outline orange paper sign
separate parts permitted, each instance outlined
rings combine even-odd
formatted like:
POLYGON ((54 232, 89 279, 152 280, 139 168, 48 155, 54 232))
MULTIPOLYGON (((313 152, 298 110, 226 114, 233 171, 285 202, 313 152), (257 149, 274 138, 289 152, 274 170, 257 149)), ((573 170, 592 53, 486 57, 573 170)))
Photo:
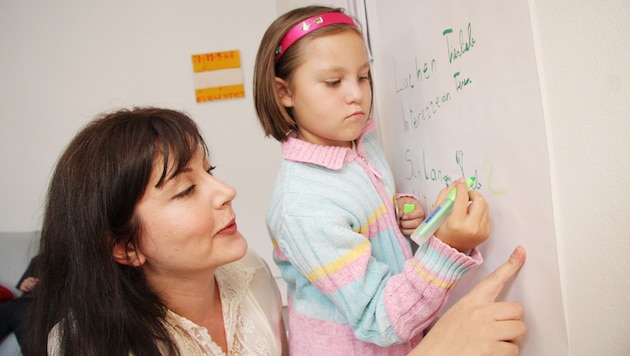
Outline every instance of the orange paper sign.
POLYGON ((192 55, 193 72, 193 76, 196 99, 197 103, 225 99, 240 98, 244 97, 244 84, 240 59, 240 54, 238 50, 218 52, 192 55))

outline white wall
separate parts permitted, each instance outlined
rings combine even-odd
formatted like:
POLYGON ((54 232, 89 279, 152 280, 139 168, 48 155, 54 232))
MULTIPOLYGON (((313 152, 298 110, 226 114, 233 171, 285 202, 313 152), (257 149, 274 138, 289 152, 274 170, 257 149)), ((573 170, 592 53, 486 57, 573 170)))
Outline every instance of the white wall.
MULTIPOLYGON (((553 208, 563 300, 571 355, 580 356, 600 355, 613 356, 630 355, 630 302, 630 264, 626 261, 630 253, 630 189, 627 180, 630 174, 630 4, 627 0, 595 1, 543 0, 529 0, 538 69, 540 79, 550 158, 553 208)), ((548 316, 526 314, 525 319, 543 319, 548 316)), ((368 5, 368 19, 378 21, 379 14, 372 14, 368 5)), ((383 131, 387 129, 387 118, 380 118, 384 121, 383 131)), ((390 145, 383 134, 385 149, 390 145)), ((378 101, 378 75, 375 89, 378 101)), ((369 5, 381 0, 368 0, 369 5)))
POLYGON ((572 355, 630 355, 630 303, 630 264, 626 261, 630 254, 630 190, 627 180, 630 175, 630 3, 626 0, 613 0, 596 2, 559 0, 555 1, 531 0, 530 5, 547 126, 550 152, 554 210, 567 322, 572 355))

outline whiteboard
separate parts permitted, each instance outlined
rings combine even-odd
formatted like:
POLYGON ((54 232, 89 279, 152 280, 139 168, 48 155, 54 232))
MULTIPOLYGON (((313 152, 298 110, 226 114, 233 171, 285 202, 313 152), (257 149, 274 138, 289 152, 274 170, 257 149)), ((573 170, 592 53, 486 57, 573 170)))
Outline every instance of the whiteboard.
POLYGON ((520 343, 521 355, 565 355, 569 353, 559 274, 551 195, 548 149, 528 5, 526 0, 512 1, 486 0, 475 1, 453 0, 440 2, 416 0, 379 1, 371 0, 367 7, 375 83, 376 117, 380 124, 383 143, 390 157, 399 193, 415 193, 427 209, 431 208, 439 191, 457 178, 476 176, 474 186, 489 202, 492 234, 480 247, 485 260, 483 265, 469 272, 454 289, 449 306, 481 279, 505 261, 516 245, 524 245, 528 253, 527 262, 516 279, 499 298, 523 303, 528 329, 527 337, 520 343))

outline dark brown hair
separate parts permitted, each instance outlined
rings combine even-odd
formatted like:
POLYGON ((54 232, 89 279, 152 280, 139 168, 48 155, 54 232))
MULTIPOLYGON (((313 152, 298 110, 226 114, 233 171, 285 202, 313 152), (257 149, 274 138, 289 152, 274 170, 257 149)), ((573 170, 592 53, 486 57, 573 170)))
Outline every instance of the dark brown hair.
POLYGON ((153 169, 160 169, 162 176, 161 185, 166 175, 176 174, 184 168, 200 146, 207 152, 207 148, 194 121, 179 111, 155 108, 136 108, 106 114, 92 121, 74 137, 59 160, 50 183, 40 245, 39 280, 31 313, 31 342, 25 353, 29 355, 45 355, 48 333, 55 324, 60 332, 60 352, 65 355, 155 355, 165 351, 170 355, 179 353, 164 325, 166 309, 156 294, 149 286, 141 269, 117 263, 112 259, 112 247, 120 241, 137 246, 139 234, 142 228, 134 212, 148 185, 153 169))

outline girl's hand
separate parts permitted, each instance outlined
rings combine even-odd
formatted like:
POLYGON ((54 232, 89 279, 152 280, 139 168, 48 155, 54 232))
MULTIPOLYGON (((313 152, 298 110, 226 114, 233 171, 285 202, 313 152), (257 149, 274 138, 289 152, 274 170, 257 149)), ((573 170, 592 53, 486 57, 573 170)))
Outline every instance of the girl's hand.
POLYGON ((461 179, 441 191, 436 201, 436 206, 443 200, 453 187, 457 189, 455 201, 451 212, 435 233, 435 236, 447 244, 461 252, 467 252, 483 242, 489 237, 490 233, 489 209, 486 201, 480 193, 474 190, 468 191, 465 180, 461 179))
POLYGON ((403 196, 396 199, 397 210, 400 215, 398 217, 398 222, 401 230, 404 235, 408 236, 412 234, 415 230, 422 222, 425 218, 426 215, 424 209, 418 200, 412 197, 403 196), (408 213, 404 214, 404 204, 410 204, 414 205, 414 210, 408 213))

